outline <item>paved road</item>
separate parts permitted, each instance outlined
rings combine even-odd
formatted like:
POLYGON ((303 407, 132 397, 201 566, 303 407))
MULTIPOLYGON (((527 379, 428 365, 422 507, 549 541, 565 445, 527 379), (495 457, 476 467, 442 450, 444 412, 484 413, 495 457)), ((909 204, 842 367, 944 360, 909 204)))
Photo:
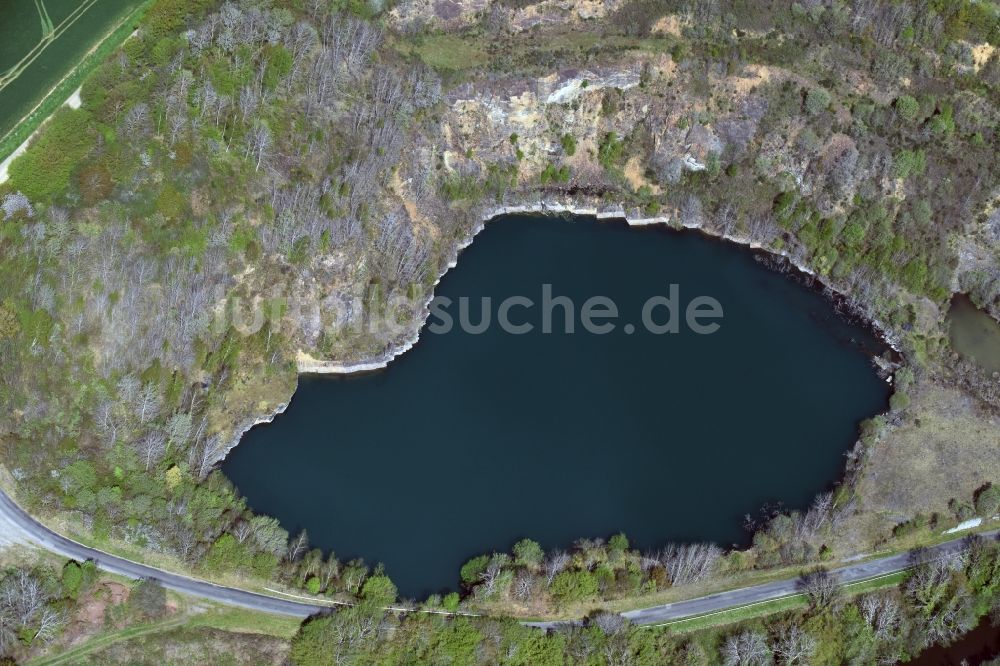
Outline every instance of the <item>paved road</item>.
POLYGON ((293 601, 233 588, 226 587, 165 571, 116 556, 86 546, 55 533, 34 519, 9 498, 6 493, 0 491, 0 521, 8 539, 32 542, 63 556, 81 561, 91 559, 103 570, 132 578, 149 578, 157 580, 168 588, 179 592, 233 605, 260 611, 304 618, 328 607, 317 604, 293 601), (11 528, 19 529, 20 535, 9 535, 11 528))
MULTIPOLYGON (((290 600, 218 585, 145 565, 94 549, 57 534, 34 519, 0 490, 0 533, 0 541, 30 541, 63 556, 81 561, 91 559, 103 570, 133 578, 148 578, 158 580, 167 588, 183 593, 253 610, 305 618, 330 606, 317 603, 290 600)), ((797 577, 623 613, 628 619, 637 624, 652 625, 788 596, 797 593, 797 577)), ((853 583, 904 570, 911 566, 909 552, 874 560, 848 565, 832 571, 842 583, 853 583)), ((964 536, 927 549, 927 556, 933 558, 947 556, 961 549, 964 536)), ((529 625, 545 628, 552 628, 566 623, 552 622, 536 622, 529 625)), ((1000 529, 982 534, 997 539, 1000 529)))
MULTIPOLYGON (((723 592, 692 599, 626 612, 622 614, 634 623, 642 625, 654 625, 689 617, 702 615, 780 598, 798 593, 798 577, 723 592)), ((854 583, 898 572, 910 568, 912 562, 910 552, 845 566, 831 571, 842 584, 854 583)), ((934 559, 955 553, 962 548, 963 536, 927 549, 926 557, 934 559)), ((557 622, 538 622, 531 625, 546 628, 558 626, 557 622)), ((999 529, 981 534, 989 538, 998 538, 999 529)))

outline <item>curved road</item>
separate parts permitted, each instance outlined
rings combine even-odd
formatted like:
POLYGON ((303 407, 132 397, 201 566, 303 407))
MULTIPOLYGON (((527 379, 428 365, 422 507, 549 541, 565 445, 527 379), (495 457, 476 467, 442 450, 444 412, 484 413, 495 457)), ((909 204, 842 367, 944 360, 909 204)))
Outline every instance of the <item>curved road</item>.
MULTIPOLYGON (((717 593, 701 597, 622 613, 624 617, 638 625, 655 625, 690 617, 699 616, 794 595, 800 592, 798 588, 799 578, 795 577, 717 593)), ((830 570, 840 584, 856 583, 906 570, 914 566, 910 551, 899 554, 853 564, 830 570)), ((962 551, 964 539, 970 534, 966 534, 952 540, 927 548, 922 561, 938 559, 962 551)), ((979 533, 984 537, 997 539, 1000 529, 979 533)), ((546 628, 558 626, 559 622, 538 622, 531 625, 546 628)))
POLYGON ((28 541, 32 542, 60 555, 80 561, 93 560, 100 569, 135 579, 142 578, 155 579, 168 588, 179 592, 250 609, 304 618, 330 606, 288 600, 234 588, 226 587, 148 566, 89 547, 60 535, 41 524, 24 511, 4 492, 0 490, 0 518, 6 531, 13 527, 28 541))
MULTIPOLYGON (((219 585, 145 565, 89 547, 60 535, 38 522, 17 505, 6 493, 0 490, 0 532, 34 543, 63 556, 80 561, 93 560, 100 569, 127 577, 155 579, 168 588, 182 593, 255 610, 304 618, 331 607, 327 604, 308 601, 296 601, 219 585)), ((683 618, 702 615, 780 598, 798 593, 798 578, 790 578, 623 613, 624 617, 639 625, 653 625, 683 618)), ((910 553, 903 553, 842 567, 831 571, 842 584, 854 583, 902 571, 912 566, 910 553)), ((943 557, 960 551, 965 536, 927 548, 927 559, 943 557)), ((543 628, 553 628, 565 622, 532 622, 526 624, 543 628)), ((996 539, 1000 530, 992 530, 981 535, 996 539)))

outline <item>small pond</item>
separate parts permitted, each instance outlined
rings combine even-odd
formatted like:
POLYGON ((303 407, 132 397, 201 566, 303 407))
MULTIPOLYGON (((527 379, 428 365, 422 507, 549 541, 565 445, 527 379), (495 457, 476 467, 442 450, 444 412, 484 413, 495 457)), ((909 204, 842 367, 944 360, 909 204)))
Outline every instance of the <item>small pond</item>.
POLYGON ((989 373, 1000 372, 1000 323, 985 312, 977 308, 967 296, 959 294, 953 298, 948 314, 950 338, 952 347, 963 356, 968 357, 989 373))

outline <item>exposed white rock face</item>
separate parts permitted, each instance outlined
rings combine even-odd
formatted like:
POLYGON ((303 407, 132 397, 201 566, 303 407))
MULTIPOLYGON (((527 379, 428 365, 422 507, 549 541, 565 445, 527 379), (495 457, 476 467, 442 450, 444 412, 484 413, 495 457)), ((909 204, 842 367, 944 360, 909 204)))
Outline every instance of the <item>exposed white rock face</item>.
POLYGON ((943 534, 951 534, 977 527, 982 523, 982 518, 975 518, 964 521, 955 527, 944 531, 943 534))
POLYGON ((700 160, 703 160, 708 154, 715 153, 721 153, 724 147, 723 143, 711 128, 705 125, 695 123, 689 130, 686 139, 688 150, 700 160))
POLYGON ((687 153, 682 160, 682 166, 689 171, 705 171, 706 165, 698 161, 691 155, 687 153))
POLYGON ((560 81, 557 88, 546 96, 546 104, 564 104, 569 103, 578 98, 584 92, 608 88, 616 88, 624 90, 638 85, 640 81, 640 72, 636 69, 630 69, 611 72, 603 76, 593 72, 584 70, 576 73, 569 78, 560 81))
POLYGON ((514 8, 496 0, 400 0, 388 13, 390 25, 396 29, 432 27, 439 29, 452 30, 475 25, 483 16, 500 15, 513 32, 523 32, 540 25, 555 24, 570 26, 601 20, 612 14, 625 4, 626 0, 540 0, 524 7, 514 8))

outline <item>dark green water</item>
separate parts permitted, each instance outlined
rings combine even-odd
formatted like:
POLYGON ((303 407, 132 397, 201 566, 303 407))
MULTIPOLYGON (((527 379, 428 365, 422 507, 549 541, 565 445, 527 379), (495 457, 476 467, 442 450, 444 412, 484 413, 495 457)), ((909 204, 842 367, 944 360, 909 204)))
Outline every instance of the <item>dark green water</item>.
POLYGON ((913 659, 904 663, 910 666, 978 666, 1000 656, 1000 627, 994 626, 988 615, 981 619, 976 627, 947 646, 936 645, 929 648, 913 659))
POLYGON ((1000 323, 985 312, 978 309, 968 297, 963 295, 956 295, 953 299, 948 313, 950 338, 953 348, 962 355, 972 359, 977 364, 988 372, 1000 372, 1000 323))
MULTIPOLYGON (((472 555, 509 548, 518 538, 532 537, 547 547, 568 547, 577 538, 625 531, 639 547, 657 548, 669 541, 712 540, 724 545, 747 541, 741 518, 771 501, 802 508, 840 476, 860 420, 885 409, 888 386, 874 374, 868 357, 883 348, 867 331, 840 318, 828 300, 794 280, 762 267, 748 250, 689 232, 629 228, 622 222, 510 217, 492 221, 439 284, 438 296, 477 298, 472 321, 478 321, 478 296, 526 295, 540 302, 543 283, 580 304, 593 295, 609 296, 619 305, 619 326, 611 334, 506 334, 495 325, 483 334, 423 334, 417 346, 381 372, 352 378, 303 377, 287 412, 270 424, 251 430, 222 466, 256 511, 274 515, 293 533, 306 527, 314 546, 384 565, 404 597, 457 588, 459 564, 472 555), (715 297, 725 310, 719 331, 699 336, 682 325, 680 334, 624 333, 625 322, 638 323, 645 300, 668 292, 670 284, 678 284, 682 305, 699 295, 715 297)), ((513 320, 527 319, 525 310, 515 310, 513 320)))

